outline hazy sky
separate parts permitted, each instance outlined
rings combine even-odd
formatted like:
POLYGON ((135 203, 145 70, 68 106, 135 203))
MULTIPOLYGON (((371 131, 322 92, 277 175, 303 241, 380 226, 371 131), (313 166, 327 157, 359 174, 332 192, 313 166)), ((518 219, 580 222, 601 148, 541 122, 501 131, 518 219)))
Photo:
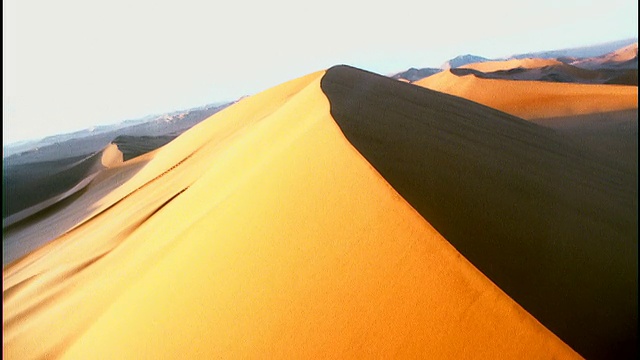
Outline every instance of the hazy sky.
POLYGON ((255 93, 296 77, 340 63, 348 64, 383 74, 393 73, 411 67, 439 66, 448 59, 466 52, 493 58, 524 52, 590 45, 613 40, 637 37, 638 7, 636 0, 548 0, 526 1, 466 0, 433 2, 396 0, 377 4, 373 1, 326 0, 313 2, 273 0, 268 1, 122 0, 3 0, 3 143, 34 138, 186 108, 228 100, 255 93))

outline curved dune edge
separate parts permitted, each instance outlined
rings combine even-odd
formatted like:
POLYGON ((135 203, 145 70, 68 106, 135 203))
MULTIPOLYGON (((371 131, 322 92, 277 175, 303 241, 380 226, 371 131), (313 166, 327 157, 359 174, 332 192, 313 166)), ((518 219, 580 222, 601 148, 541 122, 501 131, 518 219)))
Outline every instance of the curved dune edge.
POLYGON ((67 358, 147 358, 344 357, 383 356, 394 357, 459 358, 472 354, 473 358, 578 358, 577 354, 518 306, 461 256, 383 180, 342 135, 329 113, 329 103, 320 88, 321 72, 282 85, 245 100, 203 122, 160 150, 128 183, 155 169, 156 177, 50 245, 45 254, 23 260, 4 270, 4 355, 8 358, 37 358, 43 356, 67 358), (165 203, 148 202, 161 194, 165 203), (174 162, 173 169, 161 171, 168 162, 174 162))
POLYGON ((525 119, 535 119, 579 115, 633 109, 638 108, 638 87, 634 86, 589 84, 555 83, 549 82, 520 80, 516 81, 492 79, 482 79, 472 75, 456 76, 450 71, 445 71, 417 81, 413 84, 433 90, 464 98, 525 119))

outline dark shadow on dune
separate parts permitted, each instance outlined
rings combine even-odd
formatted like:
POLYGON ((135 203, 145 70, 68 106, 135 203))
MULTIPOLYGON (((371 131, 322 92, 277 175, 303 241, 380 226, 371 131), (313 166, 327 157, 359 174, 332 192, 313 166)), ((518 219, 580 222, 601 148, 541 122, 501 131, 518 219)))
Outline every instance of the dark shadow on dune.
POLYGON ((451 69, 450 71, 455 75, 460 76, 472 75, 479 78, 488 79, 517 80, 588 84, 625 85, 633 85, 638 86, 638 69, 618 69, 614 68, 584 69, 566 64, 562 64, 530 69, 524 68, 517 68, 506 70, 501 70, 490 72, 482 72, 474 69, 462 68, 451 69))
POLYGON ((613 164, 618 164, 628 170, 629 174, 636 174, 628 180, 637 186, 638 160, 638 109, 617 111, 539 119, 530 120, 533 122, 555 130, 559 134, 574 142, 577 146, 589 149, 603 157, 603 161, 613 164))
POLYGON ((80 182, 95 165, 96 161, 100 161, 101 152, 84 156, 10 166, 3 166, 3 203, 2 212, 3 219, 22 210, 65 192, 80 182))
POLYGON ((113 142, 123 154, 124 161, 126 161, 157 149, 165 145, 175 139, 179 134, 177 135, 147 136, 134 136, 122 135, 115 138, 113 142))
POLYGON ((85 187, 69 196, 33 214, 10 225, 3 229, 3 237, 9 237, 14 232, 19 231, 26 227, 30 226, 34 223, 46 218, 66 208, 73 203, 87 191, 85 187))
POLYGON ((328 70, 320 83, 330 102, 332 115, 347 138, 358 150, 413 207, 468 259, 511 297, 574 349, 589 359, 635 358, 637 351, 637 187, 629 185, 629 179, 637 176, 620 167, 593 158, 587 150, 577 147, 554 131, 478 104, 345 66, 338 66, 328 70))

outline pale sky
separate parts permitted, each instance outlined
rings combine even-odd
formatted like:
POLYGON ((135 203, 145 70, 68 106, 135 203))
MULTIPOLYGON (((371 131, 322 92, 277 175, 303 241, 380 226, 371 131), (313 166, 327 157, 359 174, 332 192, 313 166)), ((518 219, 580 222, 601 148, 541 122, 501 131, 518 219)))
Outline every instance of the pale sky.
POLYGON ((257 1, 135 0, 3 0, 3 143, 40 137, 228 100, 254 94, 288 80, 338 64, 348 64, 386 75, 413 67, 437 67, 450 58, 466 53, 499 58, 517 53, 590 45, 638 36, 638 6, 636 0, 547 0, 529 1, 465 0, 436 2, 396 0, 377 5, 374 1, 325 0, 312 2, 284 0, 257 1))

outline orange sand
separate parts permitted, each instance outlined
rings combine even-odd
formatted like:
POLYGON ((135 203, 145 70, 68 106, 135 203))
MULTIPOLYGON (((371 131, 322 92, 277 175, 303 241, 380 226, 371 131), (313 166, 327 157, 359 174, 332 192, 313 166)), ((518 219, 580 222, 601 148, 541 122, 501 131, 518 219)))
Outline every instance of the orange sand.
POLYGON ((470 64, 460 67, 466 69, 473 69, 484 73, 499 71, 509 70, 518 68, 531 69, 541 68, 547 66, 561 65, 562 63, 554 59, 547 59, 527 58, 525 59, 515 59, 500 61, 490 61, 470 64))
POLYGON ((376 358, 576 358, 580 357, 481 274, 404 201, 345 139, 330 115, 328 101, 319 87, 322 71, 294 80, 242 101, 204 121, 169 144, 132 165, 127 163, 106 171, 78 201, 89 208, 73 230, 3 270, 4 322, 3 354, 7 359, 62 358, 68 359, 207 358, 376 358))
POLYGON ((638 86, 586 84, 562 83, 535 81, 523 81, 488 79, 482 79, 472 75, 457 76, 449 71, 445 71, 413 83, 420 86, 452 95, 462 97, 525 119, 533 119, 588 114, 602 112, 636 109, 638 105, 638 86))

